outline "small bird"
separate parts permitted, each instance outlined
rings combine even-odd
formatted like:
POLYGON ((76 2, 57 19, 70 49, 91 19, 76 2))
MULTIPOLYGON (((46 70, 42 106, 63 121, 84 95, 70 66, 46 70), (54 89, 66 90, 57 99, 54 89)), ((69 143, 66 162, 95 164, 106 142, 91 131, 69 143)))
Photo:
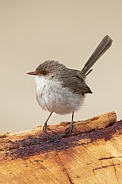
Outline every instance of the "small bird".
POLYGON ((91 68, 95 63, 109 48, 112 44, 112 40, 107 34, 102 40, 93 53, 87 61, 82 70, 77 70, 68 68, 64 65, 59 63, 58 61, 50 60, 44 62, 38 66, 34 72, 28 72, 27 74, 35 76, 35 80, 37 88, 36 94, 36 98, 38 102, 42 109, 47 110, 51 113, 45 122, 43 127, 43 131, 46 132, 47 127, 47 123, 53 112, 57 113, 62 115, 71 113, 72 117, 71 122, 69 126, 66 130, 66 133, 72 133, 74 112, 78 111, 81 107, 84 101, 86 93, 92 93, 91 89, 88 86, 85 82, 86 77, 92 70, 91 68))

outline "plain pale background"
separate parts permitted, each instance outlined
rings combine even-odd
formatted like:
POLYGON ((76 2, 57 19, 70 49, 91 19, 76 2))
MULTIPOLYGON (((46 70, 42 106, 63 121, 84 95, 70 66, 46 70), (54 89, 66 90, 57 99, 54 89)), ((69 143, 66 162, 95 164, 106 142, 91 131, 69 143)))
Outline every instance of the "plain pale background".
MULTIPOLYGON (((35 97, 36 89, 34 78, 31 76, 26 75, 26 72, 32 71, 42 62, 49 59, 57 60, 62 63, 71 68, 81 69, 97 45, 106 34, 110 35, 114 41, 112 46, 106 54, 95 64, 93 72, 87 77, 87 83, 93 91, 92 95, 86 95, 86 100, 82 109, 75 114, 75 120, 80 120, 85 119, 104 113, 115 110, 119 119, 122 119, 122 115, 121 111, 122 107, 122 47, 122 0, 40 0, 0 0, 0 132, 8 131, 12 131, 16 132, 31 129, 35 126, 44 123, 49 113, 41 109, 38 104, 35 97)), ((58 123, 64 121, 70 121, 71 115, 60 116, 60 115, 53 114, 48 124, 58 123)))

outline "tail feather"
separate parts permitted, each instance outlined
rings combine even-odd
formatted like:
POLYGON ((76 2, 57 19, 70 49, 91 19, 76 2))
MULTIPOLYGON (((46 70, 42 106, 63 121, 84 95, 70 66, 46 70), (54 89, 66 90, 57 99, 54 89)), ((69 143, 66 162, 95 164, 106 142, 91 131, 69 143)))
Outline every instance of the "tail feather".
POLYGON ((93 53, 88 60, 84 66, 82 70, 83 75, 87 76, 92 70, 91 68, 100 57, 109 49, 112 44, 112 40, 107 34, 102 40, 93 53))

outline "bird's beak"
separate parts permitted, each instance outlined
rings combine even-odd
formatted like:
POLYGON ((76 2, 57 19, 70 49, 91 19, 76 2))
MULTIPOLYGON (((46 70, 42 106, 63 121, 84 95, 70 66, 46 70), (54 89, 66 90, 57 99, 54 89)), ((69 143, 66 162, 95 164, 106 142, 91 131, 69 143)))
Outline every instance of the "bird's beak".
POLYGON ((35 71, 33 72, 29 72, 26 74, 31 75, 37 75, 37 72, 35 71))

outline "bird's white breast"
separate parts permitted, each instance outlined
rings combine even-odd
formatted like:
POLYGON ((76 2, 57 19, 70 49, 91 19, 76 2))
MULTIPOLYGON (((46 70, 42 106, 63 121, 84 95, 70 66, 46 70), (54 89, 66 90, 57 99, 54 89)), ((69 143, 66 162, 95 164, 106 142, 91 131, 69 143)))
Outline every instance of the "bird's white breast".
POLYGON ((60 82, 55 81, 47 79, 44 77, 40 76, 36 76, 35 79, 37 87, 37 92, 36 94, 37 100, 39 104, 42 108, 43 109, 47 110, 51 112, 54 112, 58 114, 66 114, 71 113, 74 111, 78 110, 83 103, 84 99, 84 96, 74 93, 67 88, 64 88, 60 82))

